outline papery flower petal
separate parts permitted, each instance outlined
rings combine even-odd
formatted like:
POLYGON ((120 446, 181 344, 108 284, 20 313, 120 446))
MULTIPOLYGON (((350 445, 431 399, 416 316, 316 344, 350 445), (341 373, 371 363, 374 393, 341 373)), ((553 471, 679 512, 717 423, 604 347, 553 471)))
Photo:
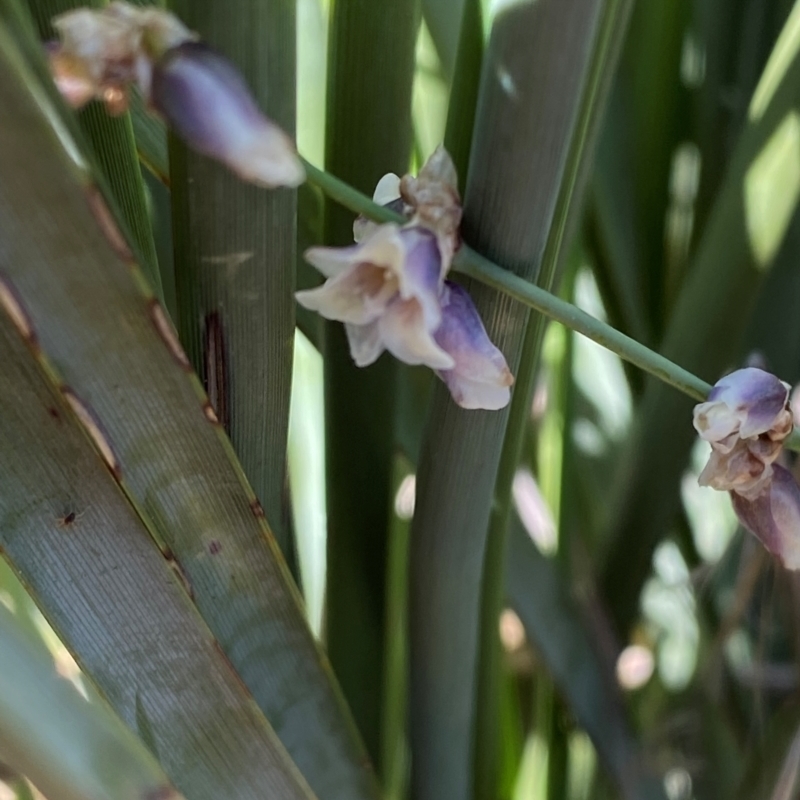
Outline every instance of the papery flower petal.
MULTIPOLYGON (((373 194, 373 202, 402 214, 406 214, 406 207, 400 195, 400 177, 392 173, 387 173, 379 181, 373 194)), ((359 214, 353 224, 353 233, 354 241, 361 242, 373 233, 381 225, 359 214)))
POLYGON ((291 139, 261 113, 242 77, 225 58, 200 42, 186 42, 170 50, 154 64, 149 99, 151 104, 192 148, 224 163, 244 180, 266 187, 299 185, 306 177, 291 139))
POLYGON ((750 443, 740 440, 735 448, 725 454, 717 450, 712 450, 708 461, 698 479, 699 485, 713 488, 719 491, 734 491, 748 499, 754 499, 763 492, 773 475, 772 463, 780 453, 781 447, 780 443, 770 442, 770 449, 759 447, 752 447, 750 443))
POLYGON ((510 388, 514 380, 503 354, 490 340, 481 319, 466 289, 457 284, 447 281, 444 285, 442 296, 442 323, 435 333, 435 338, 440 347, 452 357, 455 363, 452 369, 437 372, 447 385, 455 402, 463 408, 497 410, 507 405, 510 399, 510 388))
POLYGON ((97 95, 99 87, 95 82, 83 61, 65 52, 58 43, 50 43, 48 47, 48 55, 50 71, 54 81, 61 95, 72 108, 80 109, 97 95))
POLYGON ((425 322, 425 314, 419 302, 415 299, 403 300, 396 298, 389 306, 378 322, 381 338, 384 345, 396 358, 410 365, 425 365, 435 369, 451 369, 455 364, 454 359, 439 346, 425 322))
POLYGON ((405 251, 403 269, 398 272, 399 295, 405 300, 412 298, 416 299, 420 305, 424 316, 424 325, 428 331, 433 331, 441 323, 441 313, 439 297, 442 281, 442 261, 437 238, 432 232, 423 228, 410 227, 402 229, 400 234, 404 241, 405 251))
POLYGON ((756 536, 769 551, 778 557, 787 569, 795 570, 800 569, 800 488, 789 471, 779 465, 773 467, 774 473, 767 489, 755 499, 749 500, 735 493, 731 494, 733 507, 741 523, 756 536))
POLYGON ((295 296, 300 304, 328 319, 359 325, 364 325, 375 321, 385 310, 388 304, 397 293, 397 285, 395 281, 385 279, 390 276, 386 270, 367 264, 358 264, 350 270, 330 279, 320 287, 310 290, 298 291, 295 296))
POLYGON ((345 324, 345 328, 351 355, 356 366, 365 367, 373 364, 385 350, 378 321, 365 325, 357 325, 345 324))
POLYGON ((788 410, 789 386, 773 375, 757 368, 745 368, 729 374, 715 384, 706 402, 697 405, 694 410, 694 425, 701 437, 712 443, 720 443, 723 448, 730 449, 735 442, 725 440, 733 434, 745 439, 765 434, 776 441, 784 439, 791 430, 791 414, 788 410))

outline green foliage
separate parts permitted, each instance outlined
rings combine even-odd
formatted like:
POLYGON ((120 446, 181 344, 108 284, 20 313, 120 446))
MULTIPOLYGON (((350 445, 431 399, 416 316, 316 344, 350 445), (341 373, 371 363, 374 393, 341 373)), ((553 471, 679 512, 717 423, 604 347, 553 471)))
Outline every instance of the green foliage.
POLYGON ((727 495, 696 486, 704 455, 693 447, 692 406, 721 374, 756 356, 785 381, 800 381, 800 214, 800 5, 786 0, 232 0, 173 0, 169 8, 237 67, 261 108, 298 142, 309 180, 297 190, 254 188, 172 136, 137 93, 119 117, 96 101, 77 112, 67 109, 50 80, 40 41, 53 38, 52 16, 80 5, 76 0, 0 0, 0 797, 32 798, 35 787, 50 800, 277 797, 328 800, 730 800, 794 798, 800 772, 797 704, 800 645, 796 580, 736 523, 727 495), (366 370, 354 367, 342 326, 295 307, 293 291, 322 281, 301 255, 311 245, 351 245, 354 217, 403 222, 396 212, 368 201, 382 174, 415 172, 442 136, 457 165, 464 215, 452 278, 468 287, 487 329, 517 375, 511 403, 501 412, 459 409, 432 371, 384 356, 366 370))

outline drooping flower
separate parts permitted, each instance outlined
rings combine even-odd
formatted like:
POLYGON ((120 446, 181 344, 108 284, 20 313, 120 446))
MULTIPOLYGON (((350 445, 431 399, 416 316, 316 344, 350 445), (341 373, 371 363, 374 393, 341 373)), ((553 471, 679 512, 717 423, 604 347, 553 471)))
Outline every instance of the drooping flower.
POLYGON ((719 381, 710 393, 707 401, 696 406, 694 412, 694 425, 701 437, 710 443, 712 450, 709 460, 699 478, 699 484, 721 490, 734 491, 748 499, 754 499, 766 489, 772 476, 772 465, 780 453, 783 441, 791 432, 793 425, 789 402, 789 386, 770 373, 752 367, 733 372, 719 381))
POLYGON ((284 132, 261 113, 241 76, 226 59, 201 42, 189 41, 169 49, 154 65, 149 97, 150 104, 193 149, 221 161, 244 180, 267 187, 300 185, 306 177, 292 142, 284 132))
POLYGON ((127 109, 129 88, 136 85, 150 108, 160 114, 191 147, 226 164, 243 179, 260 186, 297 186, 306 178, 290 138, 262 114, 238 71, 224 58, 202 42, 173 15, 157 7, 138 7, 118 0, 101 9, 77 9, 55 18, 54 23, 62 41, 48 46, 52 75, 64 98, 74 107, 80 107, 94 97, 104 102, 111 113, 119 113, 127 109))
POLYGON ((769 551, 778 557, 785 567, 792 570, 800 569, 800 488, 789 471, 780 465, 775 465, 770 482, 763 492, 753 499, 748 499, 735 492, 731 492, 732 504, 741 523, 762 542, 769 551))
POLYGON ((297 293, 298 302, 327 318, 345 323, 351 354, 358 367, 372 364, 385 349, 404 362, 429 366, 447 385, 456 403, 465 408, 501 409, 508 403, 513 379, 502 353, 491 343, 477 311, 464 288, 444 280, 459 242, 458 226, 462 217, 455 170, 447 152, 440 146, 415 178, 386 174, 377 185, 373 201, 404 214, 409 221, 403 228, 393 223, 380 225, 359 216, 354 225, 355 248, 311 248, 305 258, 329 279, 321 288, 297 293))
POLYGON ((453 369, 438 369, 437 373, 447 385, 453 398, 458 405, 470 409, 498 410, 506 406, 510 399, 510 388, 514 382, 514 378, 501 351, 491 342, 476 308, 466 289, 455 283, 446 280, 441 294, 442 321, 434 336, 437 343, 454 361, 453 369))
POLYGON ((424 364, 435 369, 448 369, 454 366, 454 360, 436 344, 433 335, 442 319, 439 297, 443 279, 443 265, 436 238, 432 232, 420 227, 401 228, 393 223, 380 226, 358 245, 344 248, 312 248, 305 253, 306 259, 329 279, 321 287, 296 293, 297 300, 305 307, 318 312, 325 318, 345 323, 352 357, 359 367, 373 363, 385 349, 408 364, 424 364))

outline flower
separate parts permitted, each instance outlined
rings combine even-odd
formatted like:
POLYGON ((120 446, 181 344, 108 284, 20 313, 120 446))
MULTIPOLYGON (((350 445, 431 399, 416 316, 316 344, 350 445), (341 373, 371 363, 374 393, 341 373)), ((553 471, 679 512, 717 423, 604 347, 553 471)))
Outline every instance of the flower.
POLYGON ((298 186, 306 176, 291 139, 260 112, 242 77, 228 61, 203 43, 173 15, 157 7, 138 7, 118 0, 101 9, 76 9, 53 19, 61 41, 48 46, 51 71, 58 88, 69 104, 78 109, 94 97, 103 101, 111 114, 127 110, 129 86, 136 85, 152 110, 157 111, 192 148, 222 162, 243 179, 260 186, 298 186))
POLYGON ((466 289, 450 281, 445 281, 441 297, 442 321, 434 336, 436 343, 453 359, 454 365, 451 369, 437 369, 437 374, 446 384, 455 402, 462 407, 469 409, 497 410, 506 406, 510 399, 510 387, 514 382, 514 378, 501 351, 491 342, 476 308, 466 289))
POLYGON ((266 187, 297 186, 305 180, 305 174, 292 142, 284 132, 261 113, 241 76, 227 60, 203 43, 188 41, 168 50, 153 66, 149 103, 193 149, 221 161, 244 180, 266 187))
POLYGON ((792 430, 792 416, 788 406, 790 386, 771 374, 760 369, 751 367, 732 372, 716 383, 709 394, 707 401, 696 406, 694 410, 694 424, 699 434, 722 452, 729 452, 739 439, 751 439, 764 435, 772 441, 782 441, 792 430))
POLYGON ((463 287, 444 280, 459 242, 461 211, 455 169, 448 153, 440 146, 425 164, 417 177, 385 174, 372 195, 375 202, 405 215, 409 222, 401 227, 393 223, 379 225, 360 216, 353 225, 356 246, 344 248, 312 248, 305 253, 306 259, 328 278, 323 287, 295 293, 299 303, 329 319, 344 322, 351 354, 357 366, 369 366, 386 350, 408 364, 429 366, 446 383, 455 402, 463 408, 495 410, 508 405, 513 377, 501 352, 491 342, 471 298, 463 287))
POLYGON ((377 227, 362 243, 346 248, 311 247, 305 254, 306 259, 329 279, 321 287, 296 293, 297 302, 329 319, 345 322, 352 358, 358 366, 366 366, 374 362, 385 349, 408 364, 424 364, 435 369, 452 369, 455 361, 437 345, 433 337, 442 320, 439 298, 443 277, 443 263, 435 235, 427 229, 415 226, 402 228, 390 223, 377 227))
POLYGON ((694 425, 701 437, 711 444, 711 455, 699 478, 700 485, 722 490, 731 490, 751 501, 765 491, 772 477, 772 464, 779 456, 783 441, 793 429, 792 414, 789 408, 789 386, 765 371, 752 367, 733 372, 722 379, 713 387, 706 402, 696 406, 694 410, 694 425))
POLYGON ((789 471, 778 465, 774 465, 771 479, 766 490, 753 499, 747 499, 737 492, 731 493, 733 507, 741 523, 762 542, 769 551, 778 557, 785 567, 792 570, 800 569, 800 489, 789 471))

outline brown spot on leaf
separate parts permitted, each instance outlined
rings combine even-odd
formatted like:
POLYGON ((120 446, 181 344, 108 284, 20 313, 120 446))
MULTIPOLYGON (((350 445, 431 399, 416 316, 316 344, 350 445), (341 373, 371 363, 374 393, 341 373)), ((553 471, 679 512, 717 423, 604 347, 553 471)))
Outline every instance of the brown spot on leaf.
POLYGON ((191 370, 191 365, 181 345, 177 335, 166 313, 163 308, 157 300, 153 299, 150 303, 149 308, 149 313, 158 333, 167 346, 174 359, 186 370, 191 370))
POLYGON ((22 337, 35 346, 37 341, 35 332, 29 316, 22 304, 21 299, 11 284, 4 276, 0 275, 0 304, 22 337))
POLYGON ((118 480, 121 476, 120 465, 112 447, 100 423, 86 405, 78 399, 72 390, 67 387, 62 387, 62 394, 94 443, 108 467, 118 480))
POLYGON ((47 410, 50 417, 56 420, 61 420, 61 416, 59 410, 53 406, 48 406, 47 410))
POLYGON ((134 264, 134 257, 107 204, 101 193, 95 186, 86 189, 86 196, 89 207, 100 227, 105 237, 117 256, 127 264, 134 264))
POLYGON ((194 601, 194 595, 192 587, 187 575, 175 557, 171 556, 166 559, 169 566, 188 595, 194 601))
POLYGON ((210 402, 215 411, 217 418, 226 430, 229 431, 228 399, 228 382, 226 354, 223 328, 221 316, 218 312, 212 312, 205 316, 204 348, 205 388, 210 402))
POLYGON ((166 784, 146 791, 142 795, 141 800, 179 800, 182 796, 172 787, 166 784))
POLYGON ((265 518, 265 513, 263 507, 258 499, 253 499, 250 503, 250 508, 255 517, 261 519, 265 518))
POLYGON ((217 540, 212 540, 208 546, 208 551, 210 555, 217 555, 222 549, 222 544, 217 540))

